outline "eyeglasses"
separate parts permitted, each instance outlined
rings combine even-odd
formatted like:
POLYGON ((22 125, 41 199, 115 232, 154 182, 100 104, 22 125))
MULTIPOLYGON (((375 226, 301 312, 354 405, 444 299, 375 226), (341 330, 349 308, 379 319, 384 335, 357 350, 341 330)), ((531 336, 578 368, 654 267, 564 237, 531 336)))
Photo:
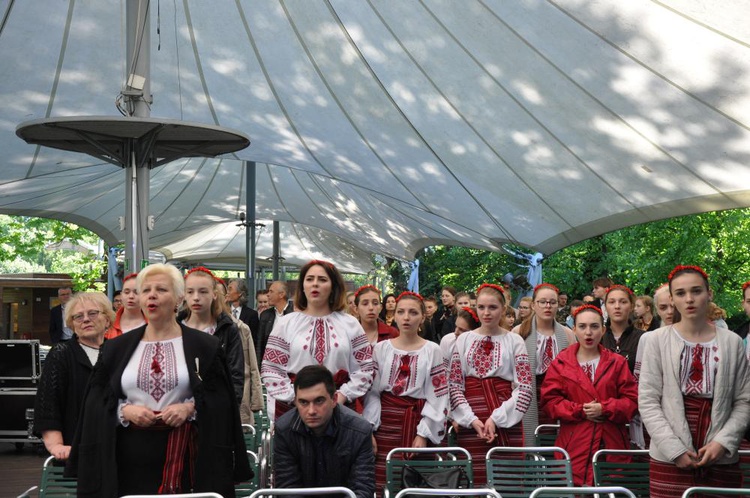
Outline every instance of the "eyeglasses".
POLYGON ((97 319, 102 312, 99 310, 90 310, 86 314, 80 313, 72 316, 72 320, 77 323, 82 323, 86 317, 91 321, 97 319))
POLYGON ((542 307, 548 307, 546 306, 552 307, 557 305, 558 304, 558 300, 548 300, 550 301, 544 300, 538 300, 537 302, 536 300, 536 304, 542 307))

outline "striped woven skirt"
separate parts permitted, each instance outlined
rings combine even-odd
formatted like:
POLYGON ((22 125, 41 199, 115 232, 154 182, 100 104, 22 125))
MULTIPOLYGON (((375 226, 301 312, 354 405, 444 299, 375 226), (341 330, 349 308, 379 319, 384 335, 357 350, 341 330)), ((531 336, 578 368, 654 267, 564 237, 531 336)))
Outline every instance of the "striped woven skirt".
MULTIPOLYGON (((742 475, 738 463, 726 465, 717 465, 695 469, 680 469, 676 465, 655 460, 652 458, 650 462, 650 498, 671 498, 681 496, 687 488, 698 486, 737 488, 742 487, 742 475)), ((711 399, 686 396, 684 399, 686 419, 690 428, 694 448, 698 449, 705 445, 705 440, 711 420, 711 399)), ((698 498, 703 495, 694 495, 698 498)))
MULTIPOLYGON (((471 454, 475 486, 482 486, 486 484, 486 472, 485 455, 493 446, 514 447, 524 446, 522 424, 520 423, 510 428, 497 428, 497 436, 495 440, 489 443, 479 438, 473 428, 461 427, 458 433, 458 445, 466 449, 471 454)), ((466 377, 465 382, 465 398, 479 420, 483 422, 489 418, 493 411, 512 396, 512 385, 510 381, 495 377, 486 378, 466 377)))
POLYGON ((381 422, 378 430, 374 433, 377 446, 377 451, 375 467, 376 487, 379 496, 386 482, 386 459, 388 452, 397 447, 413 447, 413 441, 417 434, 417 427, 422 417, 421 412, 425 403, 424 399, 418 399, 407 396, 397 396, 389 392, 381 392, 381 422))

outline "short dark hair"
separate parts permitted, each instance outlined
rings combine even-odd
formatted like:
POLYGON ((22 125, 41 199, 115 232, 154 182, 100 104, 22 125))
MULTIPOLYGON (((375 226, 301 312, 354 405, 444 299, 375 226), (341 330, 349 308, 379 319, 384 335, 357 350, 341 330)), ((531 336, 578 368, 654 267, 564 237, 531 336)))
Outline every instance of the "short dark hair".
POLYGON ((262 295, 266 295, 268 294, 268 290, 266 289, 261 289, 256 292, 256 298, 257 298, 262 295))
POLYGON ((310 365, 305 367, 304 367, 298 372, 294 381, 294 391, 295 397, 299 388, 306 389, 317 385, 323 383, 330 396, 333 397, 336 391, 336 387, 334 381, 332 373, 323 365, 310 365))
POLYGON ((607 288, 611 287, 614 283, 610 278, 606 277, 599 277, 601 278, 594 279, 592 283, 593 288, 594 287, 602 287, 607 288))

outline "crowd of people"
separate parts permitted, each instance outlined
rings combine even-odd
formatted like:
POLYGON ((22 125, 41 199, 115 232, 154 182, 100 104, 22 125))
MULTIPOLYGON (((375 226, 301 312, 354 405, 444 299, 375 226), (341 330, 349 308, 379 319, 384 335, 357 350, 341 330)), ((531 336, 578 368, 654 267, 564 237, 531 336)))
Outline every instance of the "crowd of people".
MULTIPOLYGON (((698 266, 677 266, 652 296, 636 296, 631 289, 603 277, 592 282, 592 294, 573 300, 551 283, 541 283, 513 309, 508 288, 490 282, 464 293, 445 285, 438 299, 409 292, 384 296, 371 284, 348 293, 342 275, 332 264, 314 259, 301 268, 292 306, 285 282, 275 282, 257 296, 260 310, 247 307, 247 289, 241 279, 226 283, 201 266, 183 275, 171 265, 154 265, 125 278, 116 313, 103 293, 61 294, 64 330, 55 333, 59 343, 47 357, 37 399, 35 426, 52 456, 67 461, 68 473, 78 476, 81 496, 216 491, 232 497, 232 483, 250 478, 244 451, 240 423, 252 423, 253 412, 264 408, 275 425, 273 482, 277 487, 347 486, 364 498, 384 489, 386 456, 392 448, 443 446, 449 434, 472 455, 475 483, 486 483, 484 456, 493 446, 535 446, 534 431, 539 424, 560 423, 556 444, 570 454, 575 485, 593 485, 592 455, 599 449, 649 449, 651 497, 677 496, 691 485, 742 487, 738 456, 750 419, 747 325, 732 333, 713 304, 708 275, 698 266)), ((743 306, 750 317, 750 282, 743 287, 743 306)))

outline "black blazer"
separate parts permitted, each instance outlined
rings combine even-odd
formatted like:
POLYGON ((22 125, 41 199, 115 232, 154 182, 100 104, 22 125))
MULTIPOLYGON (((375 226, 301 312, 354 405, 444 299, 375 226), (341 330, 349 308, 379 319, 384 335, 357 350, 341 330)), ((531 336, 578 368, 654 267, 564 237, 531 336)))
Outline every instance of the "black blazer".
POLYGON ((247 306, 242 306, 241 309, 239 319, 246 324, 247 324, 251 331, 251 335, 252 335, 255 342, 257 344, 258 333, 259 329, 259 318, 258 314, 256 310, 247 306))
MULTIPOLYGON (((254 343, 257 349, 258 365, 261 365, 267 342, 274 325, 276 316, 276 311, 275 307, 270 307, 263 311, 260 316, 259 334, 259 340, 254 343)), ((287 305, 283 311, 283 316, 293 312, 293 306, 291 303, 287 303, 287 305)))
POLYGON ((63 334, 63 330, 64 324, 63 320, 62 305, 57 305, 50 310, 50 318, 49 333, 51 344, 56 344, 60 342, 62 338, 63 334))
MULTIPOLYGON (((252 477, 242 432, 238 406, 231 382, 231 378, 219 340, 203 332, 181 325, 183 346, 197 413, 198 452, 195 463, 195 492, 214 491, 226 496, 234 496, 234 482, 244 482, 252 477)), ((117 497, 118 469, 116 441, 118 402, 125 397, 121 389, 122 374, 145 332, 146 325, 105 342, 88 384, 73 446, 66 468, 66 475, 78 477, 78 497, 117 497)))

